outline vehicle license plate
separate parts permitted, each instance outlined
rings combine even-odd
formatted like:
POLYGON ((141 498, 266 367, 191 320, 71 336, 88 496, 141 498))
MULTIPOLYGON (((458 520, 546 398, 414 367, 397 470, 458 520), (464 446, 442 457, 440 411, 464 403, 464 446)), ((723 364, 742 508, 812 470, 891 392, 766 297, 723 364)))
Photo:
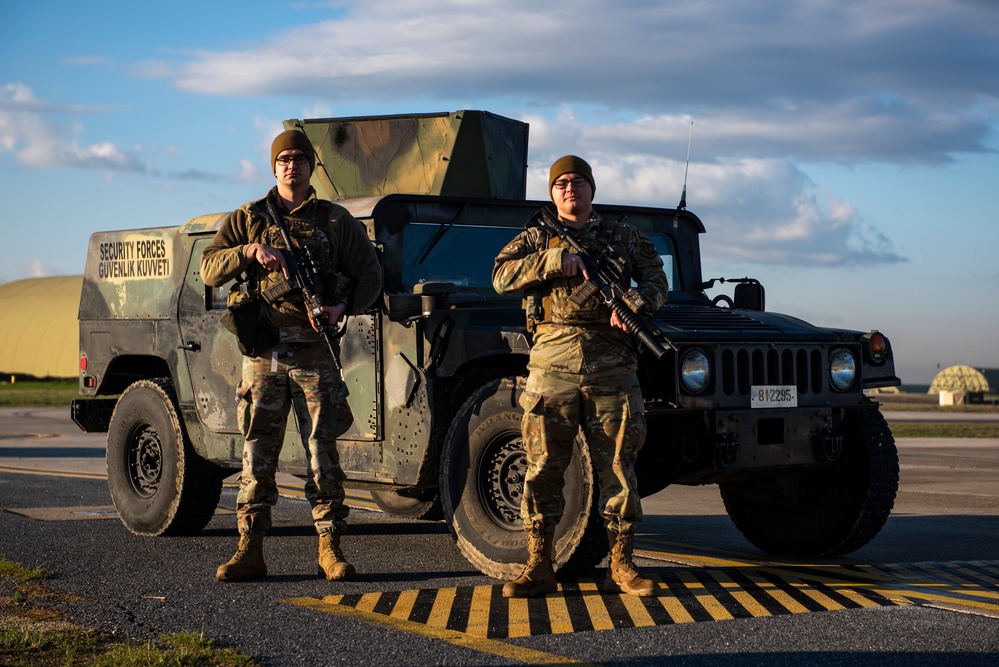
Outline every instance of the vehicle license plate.
POLYGON ((797 407, 797 389, 795 385, 761 385, 752 387, 751 396, 751 408, 780 408, 797 407))

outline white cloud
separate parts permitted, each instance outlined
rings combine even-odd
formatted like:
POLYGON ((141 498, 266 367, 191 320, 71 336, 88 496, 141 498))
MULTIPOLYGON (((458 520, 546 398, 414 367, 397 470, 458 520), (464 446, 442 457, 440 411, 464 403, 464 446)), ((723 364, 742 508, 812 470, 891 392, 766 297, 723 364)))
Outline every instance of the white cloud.
MULTIPOLYGON (((22 164, 35 168, 71 168, 106 172, 108 179, 113 173, 150 175, 159 178, 202 181, 208 183, 226 180, 237 182, 252 178, 253 173, 241 163, 234 175, 228 176, 195 169, 167 172, 154 168, 141 159, 141 146, 124 149, 111 140, 85 144, 78 139, 84 132, 82 124, 61 120, 65 114, 82 111, 95 114, 96 109, 84 107, 58 107, 38 99, 30 88, 21 83, 10 83, 0 88, 0 152, 9 152, 22 164)), ((176 148, 172 147, 167 152, 173 152, 176 148)))
MULTIPOLYGON (((707 260, 812 265, 880 264, 904 261, 884 235, 864 225, 850 203, 815 184, 799 166, 783 158, 720 158, 707 162, 691 159, 687 184, 687 206, 704 220, 712 240, 707 260)), ((566 108, 553 120, 534 116, 530 130, 532 141, 528 196, 547 200, 548 166, 561 155, 572 152, 583 156, 593 167, 597 186, 596 203, 676 207, 682 194, 689 121, 688 117, 644 117, 631 122, 588 126, 566 108)), ((703 131, 700 123, 694 125, 694 155, 699 154, 703 131)))
POLYGON ((125 151, 108 141, 91 144, 81 144, 73 138, 81 132, 79 127, 61 125, 48 119, 53 115, 65 111, 37 99, 31 89, 20 83, 4 85, 0 99, 0 147, 6 152, 12 152, 19 161, 26 165, 37 168, 56 167, 69 167, 118 171, 145 171, 146 167, 137 160, 137 151, 125 151))
POLYGON ((431 2, 388 0, 376 3, 336 3, 347 9, 340 18, 281 32, 249 49, 221 51, 200 50, 178 65, 159 64, 149 75, 169 76, 184 90, 213 95, 246 96, 290 95, 342 104, 386 104, 408 112, 415 101, 440 100, 457 108, 469 99, 502 101, 502 105, 532 109, 580 107, 654 119, 666 108, 727 129, 701 147, 712 154, 842 161, 941 162, 957 151, 983 152, 999 94, 999 53, 994 45, 994 11, 985 3, 936 3, 929 0, 843 1, 742 3, 719 0, 694 3, 629 2, 625 4, 583 0, 564 6, 517 0, 502 3, 474 0, 431 2))
MULTIPOLYGON (((862 210, 808 177, 810 164, 940 164, 960 153, 989 152, 999 108, 999 50, 995 47, 995 12, 988 3, 917 0, 818 0, 808 3, 778 0, 764 4, 713 0, 695 3, 577 1, 567 5, 518 0, 499 3, 484 0, 386 0, 375 3, 334 2, 337 18, 273 33, 245 48, 189 51, 180 59, 133 63, 131 72, 169 80, 184 92, 229 97, 294 98, 304 117, 380 113, 486 108, 530 122, 529 196, 546 199, 547 165, 558 156, 573 151, 591 160, 598 178, 597 201, 674 207, 680 198, 690 123, 694 121, 687 202, 709 225, 715 259, 830 266, 904 261, 888 236, 864 221, 862 210)), ((29 88, 8 85, 0 99, 0 148, 35 166, 62 165, 119 172, 139 169, 161 178, 249 181, 263 174, 271 139, 283 127, 273 118, 252 119, 260 163, 243 159, 228 177, 192 169, 164 173, 141 162, 139 149, 123 149, 111 141, 83 142, 82 133, 53 122, 29 88)))

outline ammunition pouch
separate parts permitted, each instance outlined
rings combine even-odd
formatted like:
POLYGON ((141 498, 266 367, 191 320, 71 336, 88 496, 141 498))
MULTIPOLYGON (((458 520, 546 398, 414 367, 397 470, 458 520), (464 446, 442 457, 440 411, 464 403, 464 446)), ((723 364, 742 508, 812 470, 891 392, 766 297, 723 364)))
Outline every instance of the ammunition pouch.
POLYGON ((260 295, 266 303, 273 304, 280 299, 294 291, 297 287, 291 281, 283 280, 282 281, 272 285, 266 289, 262 290, 260 295))
POLYGON ((526 318, 526 327, 529 333, 533 333, 539 323, 545 321, 545 314, 542 294, 536 289, 530 289, 525 291, 525 295, 522 301, 522 306, 525 312, 526 318))
POLYGON ((237 283, 230 291, 227 311, 221 316, 221 324, 235 336, 239 350, 245 356, 256 357, 273 348, 279 340, 279 333, 267 318, 267 308, 262 298, 246 290, 246 283, 237 283))

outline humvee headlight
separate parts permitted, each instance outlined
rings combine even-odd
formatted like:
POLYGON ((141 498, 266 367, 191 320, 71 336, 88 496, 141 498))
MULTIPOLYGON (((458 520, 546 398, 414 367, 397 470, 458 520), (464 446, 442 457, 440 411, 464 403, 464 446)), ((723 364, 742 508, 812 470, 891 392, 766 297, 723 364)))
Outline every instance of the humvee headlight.
POLYGON ((699 349, 692 349, 683 356, 681 363, 681 378, 684 385, 691 393, 698 393, 703 391, 710 381, 711 370, 708 358, 704 352, 699 349))
POLYGON ((844 391, 848 389, 853 385, 856 375, 857 362, 854 356, 849 350, 841 348, 833 352, 831 357, 829 370, 830 378, 833 388, 839 391, 844 391))

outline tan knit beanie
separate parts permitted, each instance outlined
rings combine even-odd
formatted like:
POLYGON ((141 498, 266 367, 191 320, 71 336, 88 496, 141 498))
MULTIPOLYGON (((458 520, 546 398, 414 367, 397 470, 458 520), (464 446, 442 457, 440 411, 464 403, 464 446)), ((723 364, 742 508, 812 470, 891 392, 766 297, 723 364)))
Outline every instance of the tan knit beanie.
POLYGON ((314 148, 305 133, 298 130, 286 130, 278 135, 273 141, 271 151, 271 172, 275 172, 274 168, 276 159, 282 151, 293 148, 300 150, 307 156, 310 167, 310 172, 314 171, 316 158, 314 148))

